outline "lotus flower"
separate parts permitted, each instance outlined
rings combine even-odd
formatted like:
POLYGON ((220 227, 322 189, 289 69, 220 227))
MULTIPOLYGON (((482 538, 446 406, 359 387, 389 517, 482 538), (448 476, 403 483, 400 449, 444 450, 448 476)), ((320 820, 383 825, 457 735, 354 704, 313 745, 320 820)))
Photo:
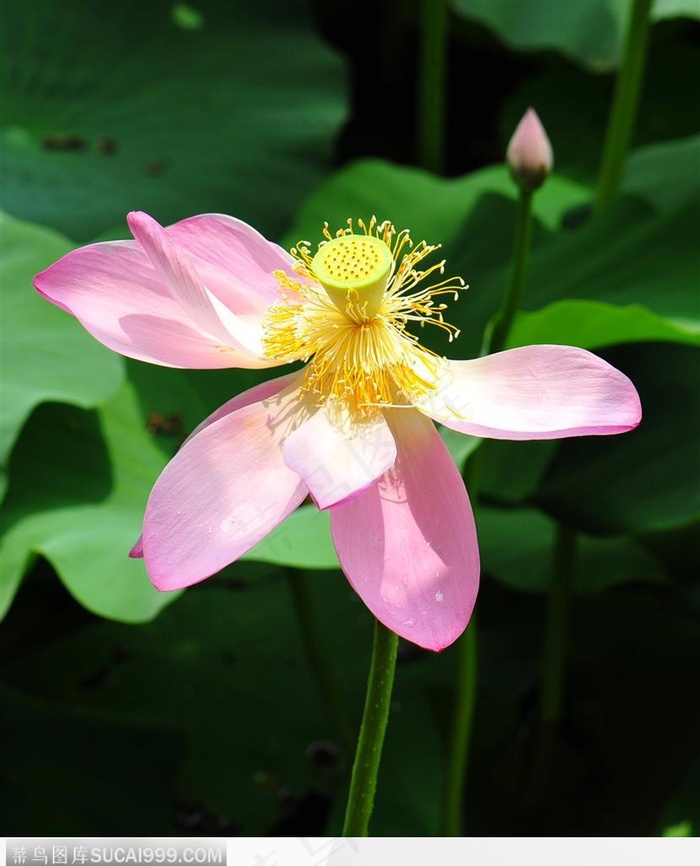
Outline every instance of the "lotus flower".
POLYGON ((34 279, 42 296, 74 315, 97 340, 123 355, 161 365, 186 368, 271 367, 302 360, 304 368, 254 387, 223 405, 195 430, 155 483, 146 508, 143 535, 132 555, 143 555, 149 576, 159 590, 172 590, 200 582, 245 554, 310 495, 320 509, 330 509, 332 536, 342 569, 368 608, 385 626, 422 647, 440 651, 456 639, 469 622, 479 584, 479 558, 475 523, 464 483, 433 422, 473 436, 521 440, 621 433, 640 423, 640 403, 632 383, 621 373, 588 351, 554 344, 519 348, 472 360, 449 361, 421 346, 411 328, 433 324, 453 336, 455 331, 443 318, 445 294, 455 295, 463 285, 461 279, 442 279, 444 261, 422 270, 421 263, 437 247, 411 242, 408 232, 373 220, 326 234, 315 253, 308 242, 300 242, 290 254, 242 222, 224 215, 200 215, 164 228, 143 212, 128 217, 134 240, 99 243, 72 251, 34 279))

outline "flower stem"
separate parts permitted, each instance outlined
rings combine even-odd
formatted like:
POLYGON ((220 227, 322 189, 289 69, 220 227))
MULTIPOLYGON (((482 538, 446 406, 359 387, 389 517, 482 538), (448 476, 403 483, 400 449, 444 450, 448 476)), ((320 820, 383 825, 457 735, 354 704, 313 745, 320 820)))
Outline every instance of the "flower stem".
POLYGON ((398 642, 398 636, 376 620, 375 624, 373 648, 363 716, 352 773, 350 788, 342 836, 367 836, 369 823, 374 803, 377 778, 385 734, 388 721, 395 670, 398 642))
POLYGON ((526 798, 528 806, 532 807, 540 801, 550 778, 554 760, 556 741, 563 709, 568 629, 571 606, 571 594, 575 559, 576 535, 572 527, 559 523, 557 530, 553 556, 551 581, 548 599, 542 660, 538 728, 536 735, 531 786, 526 798))
POLYGON ((289 585, 298 619, 308 661, 315 675, 321 695, 338 739, 341 752, 348 761, 353 749, 355 738, 352 726, 346 713, 335 673, 318 626, 318 619, 314 610, 312 594, 309 589, 307 576, 302 572, 293 568, 288 568, 287 573, 289 585))
POLYGON ((621 67, 618 75, 613 103, 607 130, 597 188, 595 205, 597 210, 603 209, 617 193, 622 182, 625 160, 630 146, 636 120, 639 98, 646 60, 649 26, 649 14, 653 0, 634 0, 621 67))
POLYGON ((521 189, 517 205, 515 232, 510 280, 507 290, 487 341, 487 354, 501 351, 505 346, 523 291, 531 244, 532 228, 531 208, 533 192, 521 189))
POLYGON ((442 173, 444 161, 447 50, 448 46, 448 11, 447 0, 422 0, 422 11, 420 32, 422 37, 420 61, 418 103, 419 114, 418 145, 418 164, 428 170, 438 173, 442 173))

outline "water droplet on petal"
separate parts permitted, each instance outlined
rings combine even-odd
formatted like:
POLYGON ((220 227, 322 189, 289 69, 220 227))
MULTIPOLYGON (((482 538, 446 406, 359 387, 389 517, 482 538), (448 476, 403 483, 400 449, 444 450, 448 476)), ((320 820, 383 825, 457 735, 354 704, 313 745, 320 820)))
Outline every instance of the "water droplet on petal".
POLYGON ((403 626, 407 627, 411 627, 415 624, 415 620, 416 619, 412 618, 403 622, 403 626))
POLYGON ((441 602, 444 600, 444 596, 443 592, 438 590, 435 594, 435 599, 437 602, 441 602))

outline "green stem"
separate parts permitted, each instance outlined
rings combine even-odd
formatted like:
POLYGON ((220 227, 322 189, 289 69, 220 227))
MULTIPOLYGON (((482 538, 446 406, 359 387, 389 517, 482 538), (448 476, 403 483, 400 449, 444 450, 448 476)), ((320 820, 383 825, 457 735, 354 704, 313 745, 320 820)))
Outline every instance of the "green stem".
POLYGON ((477 638, 476 619, 473 615, 468 627, 458 643, 458 674, 452 734, 450 744, 450 760, 447 770, 446 805, 444 820, 444 836, 462 836, 462 817, 464 809, 464 787, 470 747, 476 699, 478 642, 477 638))
POLYGON ((527 808, 533 808, 540 802, 546 790, 552 771, 564 700, 564 694, 568 630, 571 605, 571 594, 575 559, 576 537, 573 528, 559 523, 555 542, 546 618, 542 662, 538 727, 535 737, 531 783, 525 799, 527 808))
POLYGON ((442 173, 444 161, 445 119, 446 107, 446 77, 448 42, 448 13, 447 0, 422 0, 422 16, 420 32, 422 36, 418 100, 419 118, 417 163, 428 170, 438 173, 442 173))
POLYGON ((515 233, 510 281, 499 311, 495 319, 491 333, 487 340, 487 354, 498 352, 505 348, 509 333, 522 296, 530 251, 532 231, 532 221, 531 214, 533 192, 521 189, 517 205, 515 233))
POLYGON ((344 708, 338 681, 318 625, 318 618, 315 614, 312 594, 309 589, 307 576, 293 568, 288 568, 287 572, 289 584, 299 623, 308 661, 315 675, 323 700, 339 741, 341 751, 347 759, 352 753, 355 740, 354 731, 344 708))
POLYGON ((374 803, 377 778, 385 734, 389 715, 399 637, 376 620, 375 624, 373 648, 363 716, 352 773, 349 795, 342 836, 367 836, 369 823, 374 803))
POLYGON ((626 157, 630 147, 636 119, 641 86, 646 60, 649 26, 649 14, 653 0, 634 0, 621 67, 619 72, 604 146, 595 204, 597 210, 603 209, 617 193, 621 185, 626 157))

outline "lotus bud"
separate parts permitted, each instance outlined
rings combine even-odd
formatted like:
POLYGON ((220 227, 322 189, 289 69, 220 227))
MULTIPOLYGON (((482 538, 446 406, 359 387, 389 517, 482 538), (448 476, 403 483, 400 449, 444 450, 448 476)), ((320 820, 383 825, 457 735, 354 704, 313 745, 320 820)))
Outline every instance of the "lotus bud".
POLYGON ((529 108, 520 121, 509 143, 507 151, 507 162, 513 178, 522 190, 531 192, 539 188, 545 181, 553 166, 553 153, 549 139, 534 109, 529 108))

